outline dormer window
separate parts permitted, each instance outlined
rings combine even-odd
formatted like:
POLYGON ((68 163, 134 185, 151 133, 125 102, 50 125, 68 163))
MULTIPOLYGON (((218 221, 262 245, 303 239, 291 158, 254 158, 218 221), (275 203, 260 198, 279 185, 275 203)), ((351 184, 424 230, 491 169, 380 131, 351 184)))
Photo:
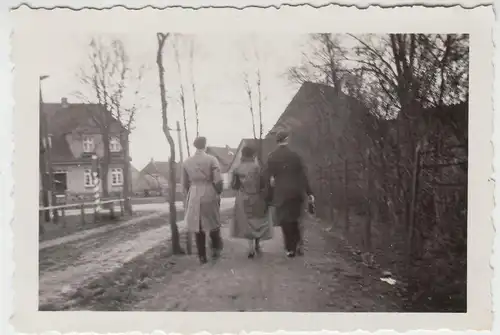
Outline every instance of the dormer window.
POLYGON ((121 150, 121 145, 119 139, 115 137, 114 137, 110 139, 110 151, 113 152, 120 152, 121 150))
POLYGON ((91 136, 84 136, 83 139, 83 151, 86 153, 90 153, 94 152, 94 147, 95 149, 94 142, 94 138, 91 136))

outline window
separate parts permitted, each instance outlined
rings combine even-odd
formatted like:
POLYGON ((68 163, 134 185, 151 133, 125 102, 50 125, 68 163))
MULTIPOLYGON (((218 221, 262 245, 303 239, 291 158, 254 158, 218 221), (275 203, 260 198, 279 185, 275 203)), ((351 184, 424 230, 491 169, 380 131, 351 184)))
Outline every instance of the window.
POLYGON ((94 141, 93 137, 89 136, 84 136, 83 139, 83 151, 87 153, 95 152, 94 151, 94 141))
POLYGON ((121 186, 123 183, 123 173, 121 168, 115 168, 111 169, 111 185, 116 186, 121 186))
POLYGON ((93 186, 93 182, 92 173, 91 169, 85 169, 84 172, 84 186, 87 187, 91 187, 93 186))
POLYGON ((113 152, 120 152, 121 150, 121 145, 119 139, 115 137, 112 137, 110 141, 110 151, 113 152))

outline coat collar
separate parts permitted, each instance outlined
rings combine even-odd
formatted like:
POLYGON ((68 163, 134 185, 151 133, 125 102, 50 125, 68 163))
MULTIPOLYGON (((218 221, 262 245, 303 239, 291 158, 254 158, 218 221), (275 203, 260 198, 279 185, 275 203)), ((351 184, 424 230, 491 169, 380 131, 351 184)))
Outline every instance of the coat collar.
POLYGON ((195 153, 197 155, 202 155, 206 153, 205 150, 206 149, 197 149, 195 153))

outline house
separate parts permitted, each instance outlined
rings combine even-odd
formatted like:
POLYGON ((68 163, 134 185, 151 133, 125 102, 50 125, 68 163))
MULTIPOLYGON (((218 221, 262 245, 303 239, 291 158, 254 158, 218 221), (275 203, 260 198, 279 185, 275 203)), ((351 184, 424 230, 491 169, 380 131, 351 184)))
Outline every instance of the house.
POLYGON ((274 125, 266 135, 263 144, 263 155, 264 161, 270 152, 276 147, 275 136, 279 131, 285 130, 290 132, 289 146, 301 156, 308 173, 310 184, 316 194, 323 182, 322 171, 330 170, 336 164, 343 162, 344 152, 358 154, 364 150, 359 145, 349 140, 354 133, 364 136, 362 128, 356 129, 356 121, 367 115, 367 111, 359 102, 327 85, 309 82, 304 82, 289 103, 274 125))
MULTIPOLYGON (((104 155, 104 150, 101 131, 91 116, 106 112, 99 104, 69 103, 66 98, 62 98, 60 103, 42 103, 41 108, 47 124, 47 131, 50 150, 50 155, 56 194, 65 194, 68 201, 79 199, 90 199, 93 193, 92 166, 92 158, 95 154, 100 160, 104 155)), ((110 144, 111 154, 108 175, 108 189, 110 196, 122 192, 123 182, 123 169, 127 159, 121 146, 119 139, 120 133, 127 133, 118 121, 113 119, 110 128, 111 137, 110 144)))
POLYGON ((130 169, 131 191, 134 195, 143 195, 145 190, 149 189, 149 185, 146 178, 142 175, 140 171, 133 166, 131 164, 130 169))
POLYGON ((268 138, 274 138, 275 134, 281 130, 287 130, 291 132, 290 141, 290 146, 294 148, 307 157, 318 155, 317 152, 311 152, 310 148, 314 146, 314 141, 318 148, 325 149, 326 143, 322 142, 325 137, 329 137, 330 141, 328 150, 332 152, 338 152, 335 150, 336 140, 345 137, 349 138, 350 125, 356 120, 361 119, 367 114, 367 110, 356 100, 340 92, 337 92, 333 87, 323 84, 308 82, 304 82, 290 102, 275 124, 265 137, 268 138))
MULTIPOLYGON (((152 157, 150 161, 140 172, 140 176, 144 179, 146 187, 143 190, 159 195, 165 195, 168 193, 169 177, 169 162, 161 161, 155 161, 152 157)), ((177 192, 181 192, 182 190, 180 183, 181 181, 181 168, 182 164, 176 161, 176 188, 177 192)))
POLYGON ((221 169, 221 173, 225 189, 229 186, 229 168, 237 150, 229 147, 230 146, 220 147, 209 146, 206 150, 207 154, 209 154, 217 158, 221 169))
MULTIPOLYGON (((289 146, 300 154, 308 171, 310 183, 315 193, 329 180, 333 179, 334 189, 339 190, 333 195, 338 196, 343 193, 343 186, 341 181, 344 161, 359 161, 365 158, 365 154, 368 149, 372 152, 380 150, 374 147, 370 137, 380 136, 380 140, 388 143, 384 147, 387 155, 395 154, 390 144, 396 142, 397 134, 394 124, 395 120, 382 119, 372 114, 357 100, 336 90, 332 87, 318 83, 304 82, 270 131, 266 136, 266 140, 275 139, 275 134, 281 130, 290 130, 289 146), (335 174, 340 178, 331 178, 335 174)), ((448 145, 466 144, 468 136, 467 131, 468 108, 466 102, 456 105, 441 107, 438 111, 432 108, 415 110, 411 127, 415 134, 415 138, 420 138, 422 142, 427 137, 437 133, 447 132, 446 136, 441 135, 448 145)), ((350 197, 363 199, 363 189, 353 183, 349 190, 350 197)), ((360 178, 363 172, 360 168, 357 172, 352 169, 353 179, 360 178)), ((405 134, 399 134, 401 143, 405 134)), ((409 155, 414 153, 405 153, 409 155)))

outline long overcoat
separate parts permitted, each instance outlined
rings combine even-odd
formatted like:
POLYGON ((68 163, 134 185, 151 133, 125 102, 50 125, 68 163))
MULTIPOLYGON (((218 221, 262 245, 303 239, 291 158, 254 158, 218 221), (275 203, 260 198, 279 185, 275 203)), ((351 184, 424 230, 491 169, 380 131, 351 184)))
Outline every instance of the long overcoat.
POLYGON ((232 181, 232 186, 237 192, 235 199, 234 216, 231 225, 231 236, 237 238, 254 239, 267 240, 272 238, 273 227, 268 215, 268 208, 264 192, 265 184, 259 165, 255 162, 242 160, 233 172, 232 181))
POLYGON ((273 218, 280 225, 288 222, 299 221, 304 211, 304 206, 305 196, 312 193, 308 180, 305 167, 300 156, 285 145, 280 145, 276 150, 269 154, 267 165, 267 175, 274 178, 274 186, 272 189, 272 200, 275 212, 273 218))
POLYGON ((189 231, 194 232, 203 231, 208 232, 220 228, 220 197, 216 189, 216 185, 220 185, 222 181, 219 163, 215 157, 208 154, 201 150, 197 150, 194 155, 185 160, 182 170, 182 183, 185 195, 185 219, 189 231))

